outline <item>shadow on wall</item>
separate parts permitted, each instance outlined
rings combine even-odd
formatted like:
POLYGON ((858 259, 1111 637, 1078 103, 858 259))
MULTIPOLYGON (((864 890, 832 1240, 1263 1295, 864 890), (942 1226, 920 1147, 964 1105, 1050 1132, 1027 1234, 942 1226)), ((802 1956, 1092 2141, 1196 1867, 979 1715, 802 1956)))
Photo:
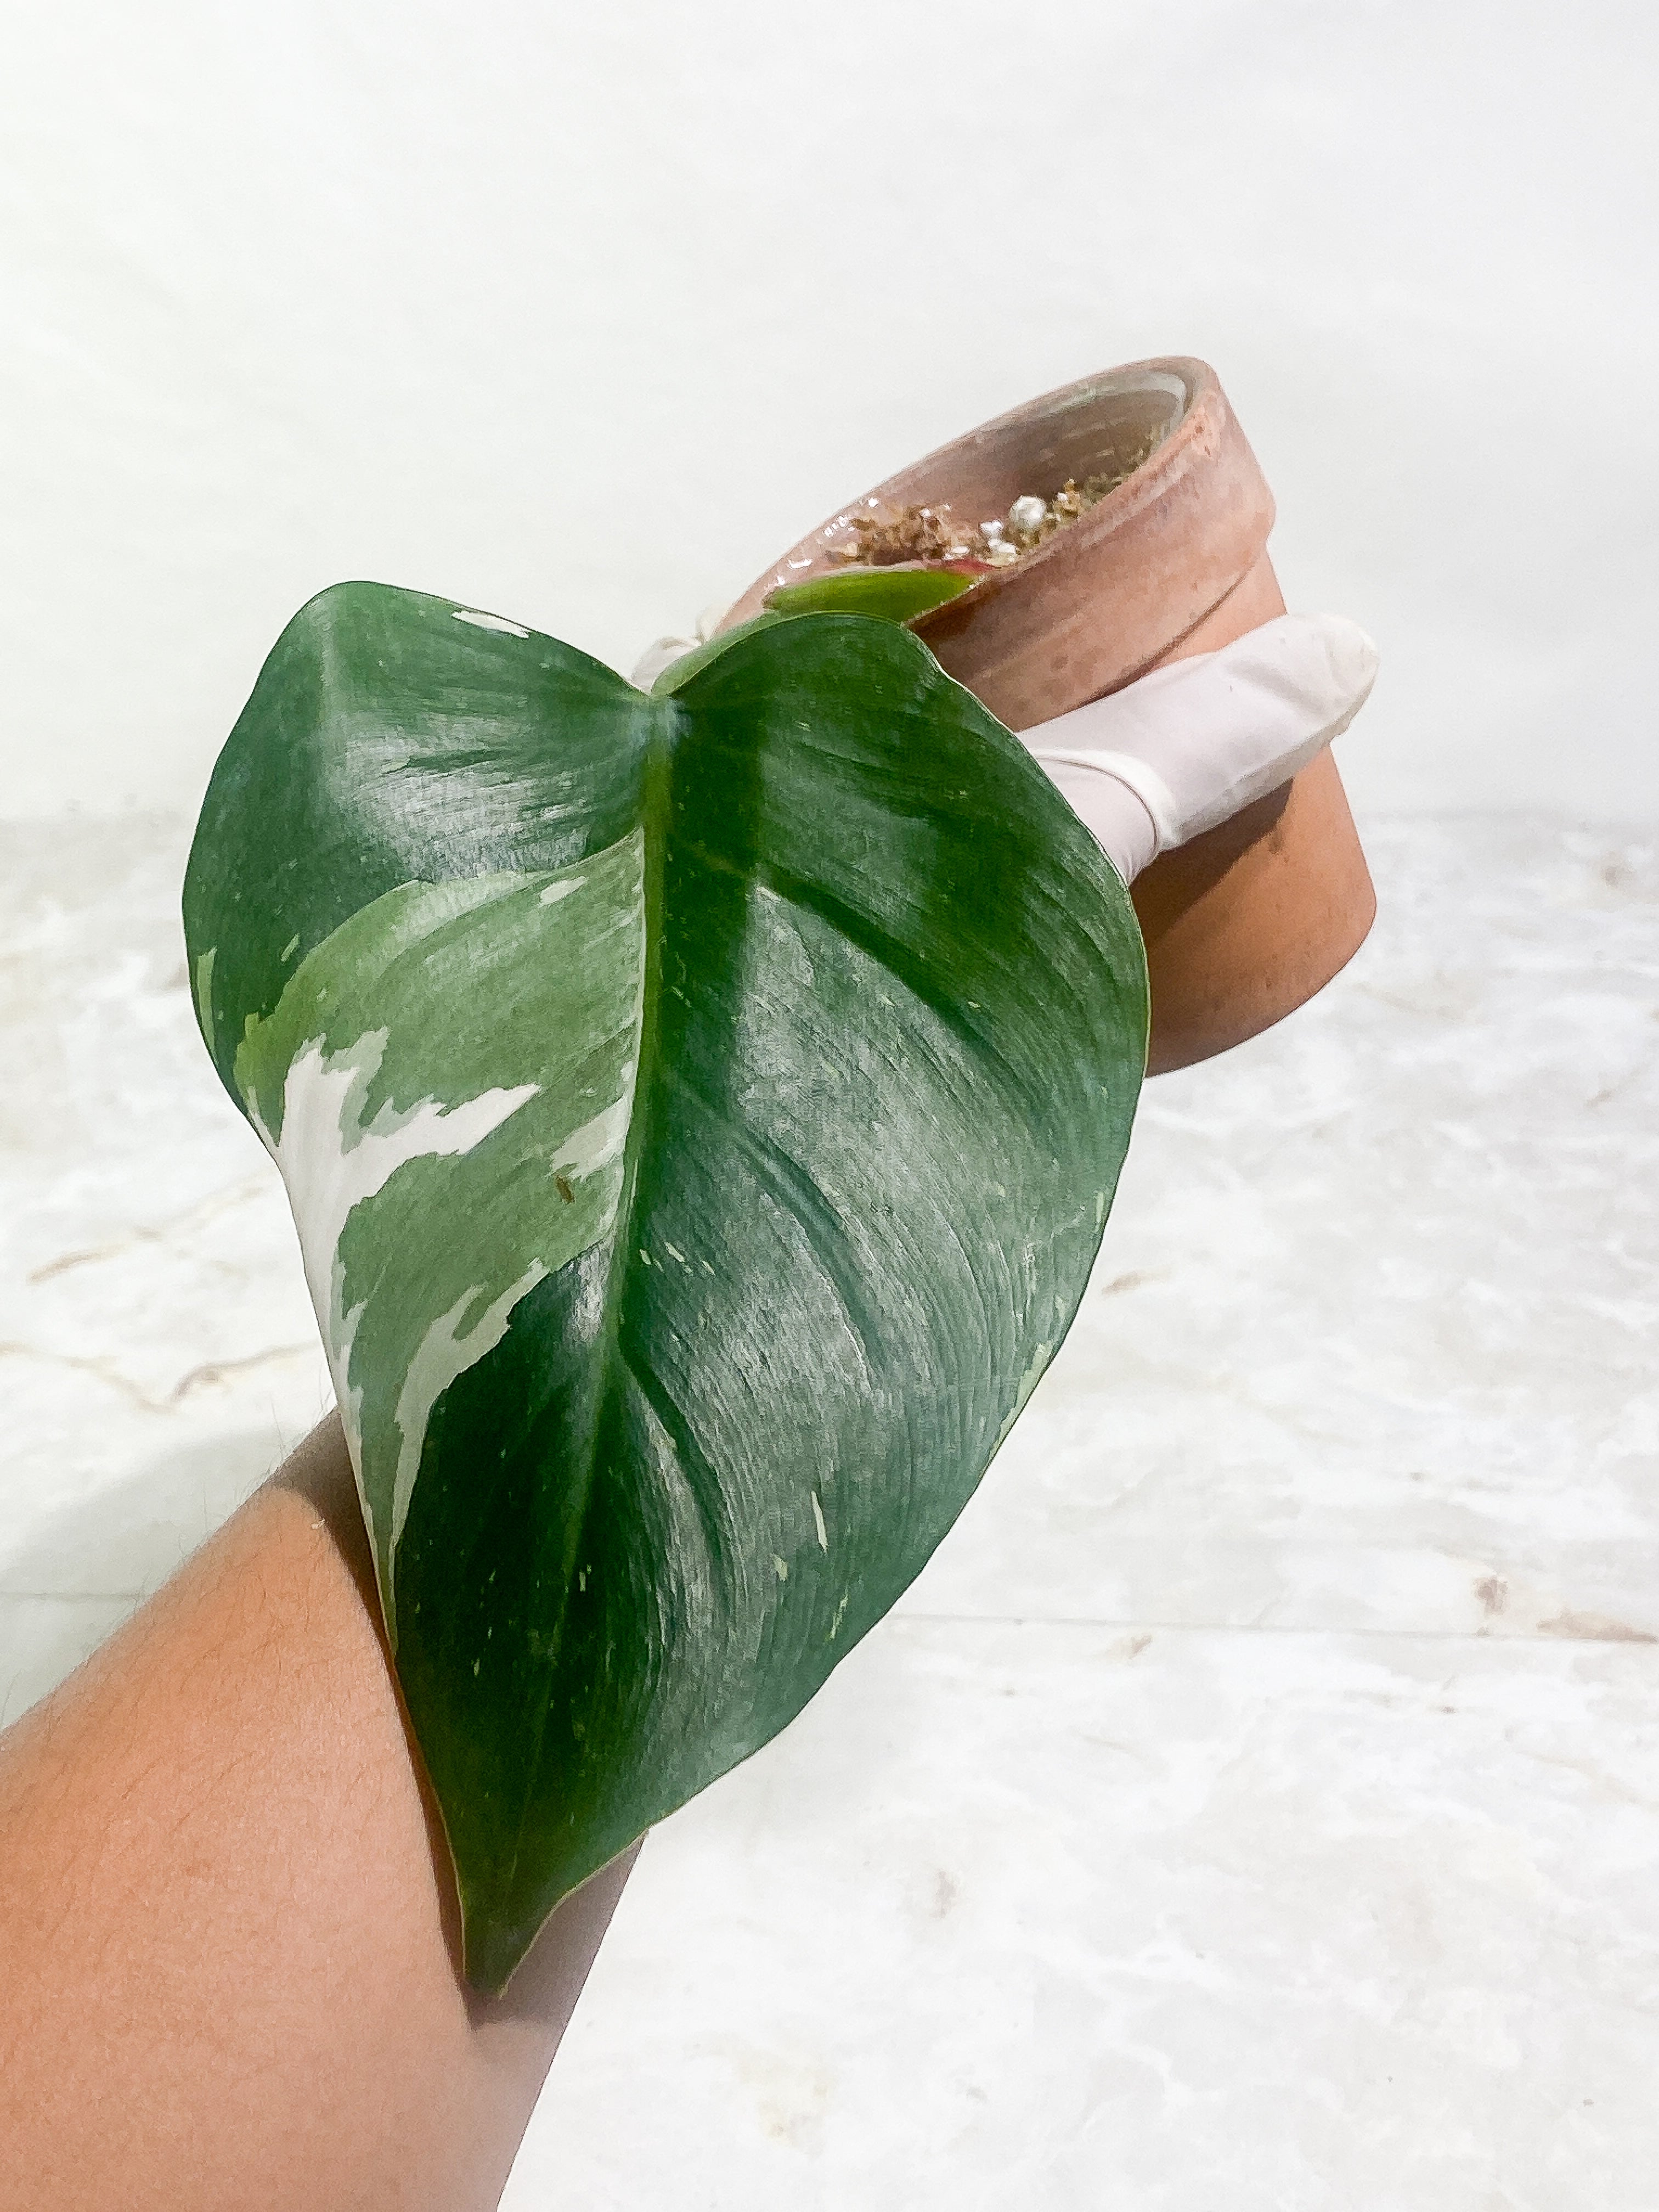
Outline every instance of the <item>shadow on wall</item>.
POLYGON ((9 1725, 77 1666, 195 1551, 262 1482, 283 1454, 268 1425, 173 1449, 112 1487, 51 1517, 0 1570, 0 1726, 9 1725))

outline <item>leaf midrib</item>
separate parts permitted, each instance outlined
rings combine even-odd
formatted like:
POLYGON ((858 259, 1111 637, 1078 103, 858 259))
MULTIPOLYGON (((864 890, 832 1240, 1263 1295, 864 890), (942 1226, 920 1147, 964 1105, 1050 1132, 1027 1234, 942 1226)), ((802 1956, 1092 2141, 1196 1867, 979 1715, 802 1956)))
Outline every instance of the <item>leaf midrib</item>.
POLYGON ((641 785, 639 824, 642 833, 644 957, 640 1018, 640 1047, 605 1297, 593 1420, 561 1568, 557 1617, 549 1637, 533 1751, 525 1771, 512 1851, 502 1885, 504 1899, 513 1892, 544 1751, 551 1702, 604 1433, 604 1410, 611 1398, 622 1352, 619 1343, 620 1317, 631 1256, 641 1158, 647 1146, 655 1102, 664 931, 665 860, 674 751, 685 711, 672 697, 654 701, 658 726, 652 730, 641 785))

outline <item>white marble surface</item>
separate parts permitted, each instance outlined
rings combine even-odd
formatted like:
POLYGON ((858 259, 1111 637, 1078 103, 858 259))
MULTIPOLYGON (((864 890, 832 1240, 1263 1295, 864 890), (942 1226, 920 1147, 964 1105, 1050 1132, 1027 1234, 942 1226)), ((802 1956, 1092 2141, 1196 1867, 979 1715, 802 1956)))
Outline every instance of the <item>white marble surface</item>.
MULTIPOLYGON (((784 1738, 658 1832, 633 1879, 514 2172, 511 2212, 1653 2212, 1659 2190, 1659 850, 1539 822, 1465 819, 1368 825, 1384 909, 1371 944, 1316 1007, 1223 1062, 1151 1085, 1097 1279, 1071 1338, 969 1514, 910 1595, 784 1738)), ((218 1091, 191 1028, 175 916, 179 824, 0 830, 0 1699, 11 1717, 76 1660, 233 1504, 325 1404, 327 1385, 280 1195, 258 1148, 218 1091)))

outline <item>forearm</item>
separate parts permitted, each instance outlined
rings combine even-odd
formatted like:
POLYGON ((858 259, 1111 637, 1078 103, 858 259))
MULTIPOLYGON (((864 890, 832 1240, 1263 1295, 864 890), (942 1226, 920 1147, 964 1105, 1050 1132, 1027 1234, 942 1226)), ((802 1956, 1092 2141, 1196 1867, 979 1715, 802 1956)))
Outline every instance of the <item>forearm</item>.
POLYGON ((204 2209, 493 2207, 627 1870, 619 1861, 561 1907, 501 2000, 479 2002, 461 1984, 449 1864, 381 1638, 365 1544, 338 1424, 331 1416, 216 1537, 97 1654, 0 1741, 0 2206, 204 2209))

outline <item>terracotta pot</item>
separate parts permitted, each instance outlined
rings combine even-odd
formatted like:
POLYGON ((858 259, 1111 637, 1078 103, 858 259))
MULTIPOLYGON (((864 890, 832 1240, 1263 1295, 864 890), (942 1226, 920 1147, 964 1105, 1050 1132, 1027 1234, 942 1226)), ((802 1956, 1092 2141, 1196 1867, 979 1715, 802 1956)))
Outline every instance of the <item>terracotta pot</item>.
MULTIPOLYGON (((1212 368, 1198 360, 1174 357, 1118 368, 1033 400, 916 462, 823 524, 765 573, 729 613, 722 628, 750 618, 776 586, 836 568, 830 551, 854 538, 854 516, 866 507, 946 503, 964 524, 1005 514, 1015 497, 1100 472, 1159 434, 1162 441, 1123 484, 1035 550, 913 625, 945 666, 1010 726, 1019 731, 1108 693, 1165 661, 1216 648, 1285 610, 1264 546, 1275 514, 1272 495, 1212 368)), ((1185 1066, 1243 1042, 1293 1011, 1328 981, 1364 941, 1375 914, 1375 895, 1335 765, 1328 751, 1279 792, 1156 862, 1134 884, 1133 896, 1146 944, 1153 1004, 1149 1073, 1185 1066)))

